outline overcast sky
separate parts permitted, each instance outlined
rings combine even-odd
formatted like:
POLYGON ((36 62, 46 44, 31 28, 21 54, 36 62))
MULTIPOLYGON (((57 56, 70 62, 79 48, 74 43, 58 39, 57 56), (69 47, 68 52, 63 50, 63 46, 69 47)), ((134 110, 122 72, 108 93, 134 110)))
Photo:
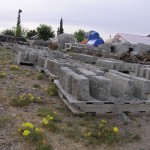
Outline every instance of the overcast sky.
POLYGON ((63 26, 65 33, 72 33, 79 29, 83 29, 86 31, 95 30, 99 32, 104 39, 108 39, 110 35, 114 36, 117 33, 123 33, 141 35, 146 35, 150 34, 150 0, 0 0, 0 31, 7 28, 11 28, 14 26, 16 26, 18 11, 20 8, 22 10, 21 17, 21 25, 25 28, 32 29, 36 29, 39 24, 46 24, 52 26, 55 31, 57 31, 57 27, 59 27, 61 16, 63 19, 63 26))

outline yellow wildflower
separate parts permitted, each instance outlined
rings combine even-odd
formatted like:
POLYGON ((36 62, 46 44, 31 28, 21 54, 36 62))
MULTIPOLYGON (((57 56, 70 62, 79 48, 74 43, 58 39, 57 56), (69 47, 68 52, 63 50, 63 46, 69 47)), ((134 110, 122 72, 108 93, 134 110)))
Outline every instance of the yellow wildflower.
POLYGON ((23 96, 21 95, 20 94, 20 99, 23 100, 23 96))
POLYGON ((106 124, 107 124, 107 121, 103 119, 102 118, 101 123, 106 124))
POLYGON ((39 103, 41 99, 41 97, 38 97, 37 100, 39 103))
POLYGON ((37 132, 40 132, 41 130, 41 128, 35 128, 36 133, 37 132))
POLYGON ((114 132, 118 132, 120 130, 116 127, 114 127, 113 130, 114 132))
POLYGON ((30 133, 30 131, 28 130, 24 130, 23 134, 24 136, 28 136, 30 133))
POLYGON ((52 116, 48 115, 47 117, 49 120, 53 120, 54 118, 52 116))
POLYGON ((46 126, 48 123, 48 122, 47 118, 44 117, 43 120, 43 122, 46 126))
POLYGON ((34 128, 34 125, 32 123, 28 122, 25 123, 21 125, 24 127, 34 128))
POLYGON ((34 100, 34 96, 31 96, 30 99, 32 102, 34 100))

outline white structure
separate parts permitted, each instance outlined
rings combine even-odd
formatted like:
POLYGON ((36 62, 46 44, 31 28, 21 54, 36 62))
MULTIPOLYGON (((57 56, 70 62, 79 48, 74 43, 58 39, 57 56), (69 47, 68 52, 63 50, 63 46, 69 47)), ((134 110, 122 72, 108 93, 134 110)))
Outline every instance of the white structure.
POLYGON ((129 42, 131 44, 137 44, 141 43, 146 45, 150 45, 150 37, 147 36, 133 35, 121 33, 119 33, 115 35, 112 41, 112 43, 124 43, 129 42))

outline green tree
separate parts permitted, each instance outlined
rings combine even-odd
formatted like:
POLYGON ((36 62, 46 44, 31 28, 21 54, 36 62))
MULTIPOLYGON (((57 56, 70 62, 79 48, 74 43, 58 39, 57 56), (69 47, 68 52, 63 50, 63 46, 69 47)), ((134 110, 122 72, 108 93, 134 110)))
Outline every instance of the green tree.
POLYGON ((80 42, 84 40, 84 37, 86 33, 84 30, 81 29, 79 30, 75 32, 74 31, 74 35, 77 39, 79 43, 80 42))
POLYGON ((17 21, 16 34, 17 37, 21 37, 21 24, 20 13, 23 11, 19 9, 18 14, 17 21))
POLYGON ((63 34, 64 32, 63 25, 63 21, 61 17, 60 24, 60 34, 63 34))
POLYGON ((55 35, 53 29, 52 31, 52 27, 44 24, 40 24, 40 25, 37 29, 38 34, 39 38, 45 40, 45 41, 49 39, 50 38, 54 37, 55 35))
POLYGON ((15 31, 12 29, 5 29, 7 30, 3 30, 1 33, 2 35, 6 35, 15 36, 15 31))
POLYGON ((37 34, 37 31, 35 30, 29 30, 27 33, 27 38, 29 38, 37 34))

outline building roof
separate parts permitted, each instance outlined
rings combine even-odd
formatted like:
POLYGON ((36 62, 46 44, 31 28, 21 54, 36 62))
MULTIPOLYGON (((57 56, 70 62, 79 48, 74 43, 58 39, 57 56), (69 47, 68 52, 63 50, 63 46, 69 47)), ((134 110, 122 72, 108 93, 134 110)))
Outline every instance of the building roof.
POLYGON ((115 36, 119 36, 120 35, 123 39, 132 44, 136 44, 141 43, 148 45, 150 45, 150 37, 146 36, 137 35, 133 35, 121 33, 119 33, 115 36))

